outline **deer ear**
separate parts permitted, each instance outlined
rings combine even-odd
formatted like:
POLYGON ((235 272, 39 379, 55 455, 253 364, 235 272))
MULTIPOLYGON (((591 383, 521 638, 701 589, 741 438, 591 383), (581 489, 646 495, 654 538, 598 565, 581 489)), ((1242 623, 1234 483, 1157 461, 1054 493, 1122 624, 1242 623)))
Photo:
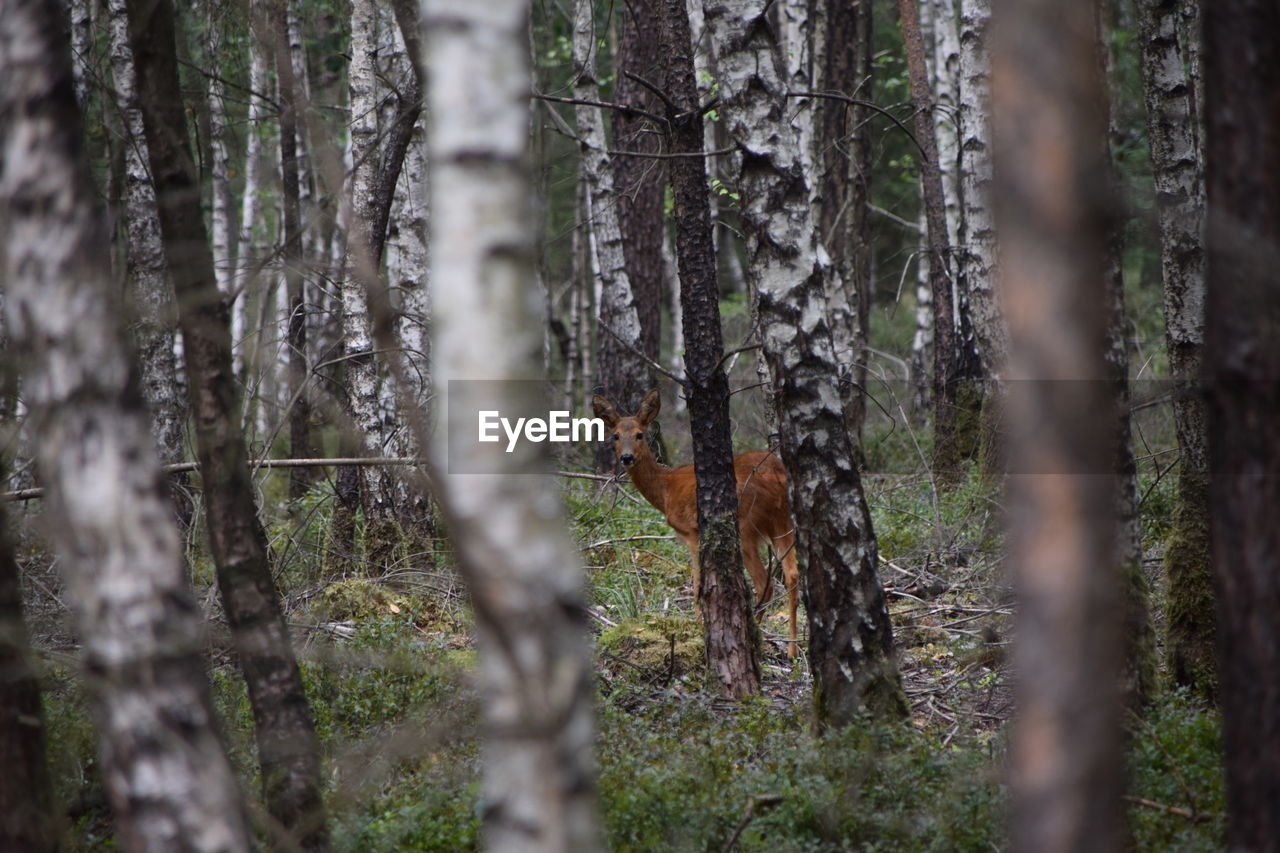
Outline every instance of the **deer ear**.
POLYGON ((646 426, 656 419, 660 411, 660 394, 658 389, 652 389, 645 397, 641 404, 637 417, 640 422, 646 426))
POLYGON ((592 400, 593 413, 598 418, 604 421, 606 428, 612 430, 619 419, 614 405, 606 399, 598 395, 593 395, 592 400))

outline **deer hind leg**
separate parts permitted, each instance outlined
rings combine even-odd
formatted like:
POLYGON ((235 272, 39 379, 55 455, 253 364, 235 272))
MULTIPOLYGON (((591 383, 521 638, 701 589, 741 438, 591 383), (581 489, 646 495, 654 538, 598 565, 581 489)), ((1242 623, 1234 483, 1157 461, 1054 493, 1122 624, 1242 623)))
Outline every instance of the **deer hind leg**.
POLYGON ((761 560, 759 551, 760 543, 759 537, 742 532, 741 538, 742 554, 744 565, 756 591, 756 607, 766 605, 772 597, 773 592, 767 569, 761 560))
POLYGON ((795 553, 795 537, 792 532, 774 540, 775 548, 779 550, 783 567, 784 580, 788 595, 789 609, 789 630, 788 657, 794 660, 798 655, 798 639, 797 616, 799 592, 799 571, 795 553))

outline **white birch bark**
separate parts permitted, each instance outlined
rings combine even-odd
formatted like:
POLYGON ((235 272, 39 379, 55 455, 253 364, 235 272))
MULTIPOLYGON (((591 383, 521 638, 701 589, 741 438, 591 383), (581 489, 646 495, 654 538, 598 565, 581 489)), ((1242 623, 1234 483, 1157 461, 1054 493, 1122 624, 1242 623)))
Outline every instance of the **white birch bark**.
MULTIPOLYGON (((487 734, 484 750, 485 843, 490 851, 592 851, 600 846, 592 778, 591 673, 586 643, 581 564, 567 536, 558 486, 532 473, 546 470, 541 445, 525 443, 510 454, 497 454, 500 474, 448 475, 447 438, 440 429, 433 444, 438 489, 474 603, 480 652, 480 679, 487 734)), ((525 38, 528 8, 522 0, 427 0, 425 6, 430 166, 432 281, 450 283, 434 293, 436 387, 452 379, 538 379, 503 385, 502 404, 513 410, 541 408, 541 300, 533 281, 534 233, 528 149, 529 56, 525 38)), ((476 401, 451 391, 449 408, 476 401)), ((471 461, 465 449, 452 463, 471 461)))
MULTIPOLYGON (((956 9, 953 0, 924 0, 924 4, 932 8, 933 51, 929 61, 934 93, 935 136, 938 148, 939 170, 942 178, 945 216, 947 225, 947 245, 953 250, 958 243, 958 235, 961 225, 961 208, 958 170, 959 148, 959 132, 957 124, 957 111, 959 100, 961 52, 956 9)), ((953 305, 959 304, 953 293, 953 305)))
MULTIPOLYGON (((400 301, 396 332, 408 362, 412 383, 413 405, 425 410, 431 405, 432 389, 430 377, 430 333, 431 299, 427 237, 430 222, 428 203, 428 166, 425 131, 420 121, 415 127, 407 149, 400 179, 396 186, 385 250, 388 282, 400 301)), ((393 454, 402 457, 416 456, 420 449, 411 430, 400 429, 393 436, 393 454)), ((395 479, 398 505, 417 501, 419 495, 406 478, 399 477, 395 479)), ((408 419, 401 417, 398 422, 404 423, 408 419)))
MULTIPOLYGON (((224 46, 223 23, 218 19, 220 10, 217 4, 208 4, 206 51, 211 64, 207 82, 207 95, 209 104, 212 192, 210 241, 213 254, 218 288, 230 305, 234 306, 235 278, 232 258, 233 246, 233 202, 230 178, 231 167, 227 136, 227 118, 221 60, 224 46)), ((238 350, 242 344, 243 331, 232 328, 233 348, 238 350)), ((236 314, 232 306, 232 318, 236 314)))
MULTIPOLYGON (((245 291, 233 306, 232 322, 233 336, 233 369, 237 377, 247 381, 246 364, 253 364, 257 370, 270 369, 274 362, 263 364, 261 355, 268 343, 261 334, 262 323, 257 323, 252 347, 244 338, 236 338, 234 332, 238 327, 243 335, 248 329, 248 308, 251 293, 256 294, 260 313, 271 296, 271 278, 260 266, 260 254, 263 206, 261 201, 266 165, 263 158, 261 128, 266 112, 264 97, 268 95, 267 60, 261 41, 252 34, 248 40, 249 64, 249 89, 245 130, 244 177, 237 243, 234 255, 238 283, 245 291)), ((261 413, 264 408, 253 395, 246 399, 261 413)), ((263 377, 260 371, 253 384, 262 385, 263 377)))
POLYGON ((990 60, 987 42, 987 30, 990 17, 990 0, 960 0, 960 77, 958 111, 960 131, 960 177, 963 231, 960 239, 959 268, 968 296, 968 307, 985 375, 998 381, 1002 378, 1007 351, 1007 333, 999 305, 994 224, 991 203, 992 176, 990 106, 990 60))
POLYGON ((108 0, 108 12, 114 92, 126 132, 125 163, 126 274, 136 316, 134 330, 141 366, 143 395, 152 414, 152 432, 166 464, 183 460, 183 425, 186 410, 177 376, 175 333, 176 318, 173 289, 166 267, 155 196, 149 169, 146 141, 137 96, 137 87, 132 54, 128 40, 128 20, 124 0, 108 0))
MULTIPOLYGON (((585 184, 593 266, 599 285, 599 355, 597 380, 610 393, 628 400, 646 392, 649 381, 649 368, 637 354, 643 350, 638 309, 626 265, 614 186, 614 174, 600 108, 577 104, 575 117, 581 152, 580 175, 585 184)), ((572 94, 579 100, 600 101, 596 55, 598 44, 594 5, 590 0, 578 0, 576 4, 572 47, 575 72, 572 94)), ((613 467, 612 451, 607 451, 607 467, 613 467)))
POLYGON ((235 778, 218 736, 216 717, 202 661, 199 611, 187 583, 181 543, 131 361, 115 283, 111 280, 107 231, 89 170, 82 160, 82 125, 73 95, 65 36, 55 3, 13 0, 0 6, 0 226, 6 242, 0 273, 6 286, 6 327, 24 363, 24 393, 41 439, 36 445, 40 477, 46 487, 47 530, 77 619, 85 681, 99 738, 100 771, 123 847, 136 850, 248 851, 252 838, 235 778))
POLYGON ((730 135, 743 151, 738 179, 741 217, 747 239, 748 275, 757 293, 763 348, 771 370, 778 409, 782 458, 787 467, 810 635, 810 651, 821 718, 843 725, 864 705, 877 714, 898 715, 906 709, 894 660, 887 604, 876 573, 876 544, 846 422, 825 296, 827 283, 833 275, 814 222, 802 151, 796 131, 791 127, 765 0, 709 0, 704 6, 705 21, 717 47, 723 113, 730 135))
MULTIPOLYGON (((350 115, 349 127, 353 165, 347 259, 342 284, 342 329, 349 405, 364 455, 374 458, 385 453, 385 434, 380 408, 379 381, 368 308, 367 291, 370 276, 377 276, 377 266, 372 254, 373 198, 379 170, 378 54, 379 48, 377 4, 372 0, 353 0, 351 24, 351 61, 348 74, 350 115)), ((394 505, 393 482, 384 468, 362 467, 358 473, 366 524, 372 525, 392 517, 394 505)))

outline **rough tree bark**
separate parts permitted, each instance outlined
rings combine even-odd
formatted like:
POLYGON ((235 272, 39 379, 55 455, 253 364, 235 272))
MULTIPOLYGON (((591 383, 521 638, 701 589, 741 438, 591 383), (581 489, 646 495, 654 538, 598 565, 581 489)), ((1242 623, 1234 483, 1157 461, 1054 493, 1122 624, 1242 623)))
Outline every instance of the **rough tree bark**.
MULTIPOLYGON (((643 353, 656 362, 659 356, 663 291, 662 243, 665 229, 663 203, 666 170, 662 159, 614 154, 612 161, 619 223, 628 273, 639 316, 643 353)), ((665 73, 659 51, 659 12, 654 0, 637 0, 614 8, 621 16, 616 61, 617 73, 614 85, 614 100, 657 114, 662 108, 657 96, 629 75, 636 75, 659 87, 664 85, 665 73)), ((613 112, 613 149, 653 154, 661 151, 662 129, 645 117, 623 111, 613 112)))
MULTIPOLYGON (((299 89, 290 48, 288 20, 288 0, 269 0, 252 6, 259 37, 273 49, 279 102, 282 244, 281 253, 288 310, 286 341, 289 380, 287 384, 291 407, 287 412, 291 454, 296 458, 312 458, 319 455, 312 433, 312 408, 309 388, 308 328, 304 254, 303 249, 298 148, 299 114, 299 89)), ((305 496, 314 475, 311 470, 291 469, 289 476, 289 498, 295 501, 305 496)))
POLYGON ((1205 370, 1208 386, 1212 562, 1216 582, 1220 683, 1228 809, 1227 848, 1232 851, 1273 850, 1280 836, 1280 749, 1280 678, 1280 645, 1276 617, 1280 607, 1280 428, 1280 308, 1275 285, 1280 262, 1280 78, 1280 6, 1255 0, 1233 0, 1214 5, 1204 19, 1204 38, 1208 236, 1205 370))
MULTIPOLYGON (((865 415, 865 394, 867 375, 867 341, 872 293, 871 269, 872 249, 869 214, 872 161, 870 110, 865 105, 829 99, 816 99, 818 139, 826 140, 816 158, 818 225, 824 245, 839 270, 839 287, 827 294, 836 362, 841 372, 841 391, 845 401, 846 417, 856 453, 861 454, 859 438, 865 415)), ((872 0, 826 0, 824 42, 815 50, 815 64, 819 72, 815 84, 820 91, 841 93, 867 103, 873 99, 872 56, 872 0)))
POLYGON ((37 463, 47 490, 48 531, 77 617, 85 679, 98 732, 101 771, 123 848, 142 850, 249 850, 251 838, 235 779, 216 732, 216 719, 200 653, 201 619, 185 577, 181 545, 166 492, 110 274, 108 236, 81 145, 83 129, 74 95, 61 11, 53 1, 17 0, 0 6, 0 65, 6 81, 0 92, 0 229, 4 236, 7 328, 25 366, 24 393, 42 440, 37 444, 37 463))
MULTIPOLYGON (((719 311, 719 288, 705 166, 701 156, 677 156, 669 161, 669 173, 674 197, 687 400, 690 413, 697 490, 701 594, 708 660, 730 696, 744 696, 759 691, 760 677, 756 658, 757 634, 750 610, 737 524, 737 499, 728 408, 729 388, 723 365, 723 343, 719 311)), ((667 53, 669 147, 670 153, 688 155, 704 151, 704 129, 695 80, 688 10, 684 0, 661 0, 662 37, 667 53)))
POLYGON ((814 699, 819 721, 836 725, 851 723, 862 706, 885 718, 900 716, 908 711, 894 656, 887 602, 878 578, 875 540, 838 386, 839 374, 826 307, 826 281, 838 281, 815 228, 801 145, 787 118, 787 101, 763 0, 733 0, 703 7, 719 53, 722 108, 730 136, 743 149, 737 183, 741 198, 740 215, 747 240, 747 274, 758 294, 758 314, 779 417, 781 454, 789 475, 790 501, 796 524, 798 557, 809 627, 809 655, 814 674, 814 699))
POLYGON ((218 294, 211 255, 199 203, 198 182, 190 155, 176 60, 174 9, 170 1, 129 0, 130 34, 139 82, 139 98, 157 193, 166 257, 175 281, 198 456, 203 481, 211 548, 217 569, 219 587, 254 714, 264 796, 269 813, 295 843, 309 850, 327 847, 316 737, 271 571, 269 548, 254 503, 244 440, 239 424, 226 305, 218 294))
MULTIPOLYGON (((177 379, 177 364, 174 346, 176 318, 173 289, 165 261, 143 127, 137 99, 137 84, 128 37, 128 19, 124 0, 109 0, 108 7, 112 73, 115 96, 126 138, 124 148, 125 175, 123 225, 126 254, 125 278, 133 306, 132 333, 139 353, 143 396, 152 414, 152 432, 165 464, 180 462, 184 459, 183 435, 187 412, 177 379)), ((191 503, 186 491, 186 474, 174 478, 175 503, 184 522, 191 517, 191 503)))
MULTIPOLYGON (((353 0, 351 7, 351 60, 348 73, 349 89, 351 154, 353 163, 347 256, 341 289, 343 311, 342 320, 347 399, 362 456, 377 457, 385 452, 386 438, 380 409, 379 380, 367 303, 368 282, 361 273, 362 269, 377 276, 378 258, 373 254, 375 195, 380 171, 378 11, 374 0, 353 0)), ((386 468, 366 467, 339 472, 356 474, 366 526, 366 556, 371 572, 378 573, 391 566, 399 540, 394 517, 394 492, 391 474, 386 468)))
MULTIPOLYGON (((465 448, 451 461, 443 428, 434 444, 439 495, 470 589, 476 615, 486 724, 483 831, 487 848, 494 851, 591 851, 599 847, 591 755, 593 735, 591 683, 581 565, 567 537, 558 490, 534 474, 545 470, 541 446, 526 442, 512 454, 499 453, 489 474, 446 475, 450 462, 466 464, 474 452, 465 448)), ((432 279, 451 283, 435 292, 434 355, 438 388, 451 379, 542 380, 504 382, 498 395, 504 407, 543 406, 541 298, 533 283, 534 237, 528 146, 529 67, 526 34, 528 7, 522 0, 478 0, 470 3, 430 0, 425 5, 431 207, 449 214, 432 218, 432 279)), ((491 383, 469 383, 450 395, 450 408, 472 402, 469 392, 491 383)))
MULTIPOLYGON (((1184 67, 1192 51, 1179 30, 1180 0, 1145 0, 1137 4, 1143 55, 1142 65, 1150 154, 1156 189, 1167 348, 1175 398, 1173 408, 1180 458, 1173 526, 1166 544, 1165 567, 1168 578, 1168 631, 1166 643, 1169 669, 1175 681, 1212 700, 1217 692, 1215 630, 1209 531, 1209 486, 1205 411, 1199 383, 1203 356, 1205 291, 1204 222, 1205 199, 1204 164, 1192 83, 1184 67)), ((1184 38, 1198 40, 1198 32, 1184 38)))
MULTIPOLYGON (((1125 298, 1123 266, 1124 226, 1117 216, 1108 220, 1107 246, 1105 255, 1108 310, 1107 345, 1103 351, 1113 398, 1118 405, 1113 442, 1114 468, 1116 476, 1116 550, 1123 600, 1124 624, 1123 628, 1124 658, 1121 676, 1121 687, 1126 707, 1137 711, 1150 699, 1155 689, 1157 676, 1156 639, 1149 608, 1150 586, 1142 567, 1142 547, 1136 462, 1131 442, 1129 367, 1129 326, 1125 298)), ((1102 5, 1095 4, 1097 25, 1095 42, 1100 79, 1106 80, 1112 63, 1106 36, 1107 30, 1102 5)), ((1102 150, 1100 157, 1105 166, 1106 198, 1119 198, 1120 177, 1110 152, 1108 135, 1094 141, 1102 150)), ((1108 92, 1104 87, 1103 95, 1109 133, 1117 121, 1108 92)))
MULTIPOLYGON (((587 206, 600 284, 597 372, 595 386, 629 411, 638 408, 639 401, 655 383, 643 356, 643 342, 638 308, 628 272, 614 186, 614 177, 600 108, 581 104, 575 106, 575 118, 580 150, 580 179, 586 184, 587 206)), ((589 0, 576 0, 572 46, 574 71, 572 91, 576 100, 600 101, 596 56, 599 40, 596 33, 595 4, 589 0)), ((596 470, 610 473, 617 467, 610 443, 599 442, 596 451, 596 470)))
MULTIPOLYGON (((431 309, 428 240, 429 225, 428 186, 428 164, 425 131, 418 119, 424 85, 418 5, 412 0, 395 0, 395 12, 406 60, 411 66, 408 75, 402 75, 400 112, 389 149, 394 150, 396 135, 408 127, 401 177, 395 182, 385 245, 388 285, 399 294, 399 309, 396 337, 405 354, 411 378, 411 403, 417 410, 429 409, 434 392, 430 374, 430 325, 431 309)), ((437 531, 430 497, 409 477, 396 478, 396 513, 402 528, 417 541, 410 546, 425 553, 433 552, 437 531)), ((416 457, 420 450, 413 430, 401 428, 391 438, 393 456, 416 457)), ((388 182, 384 177, 379 186, 384 189, 388 182)), ((394 162, 394 156, 387 156, 388 165, 394 162)))
POLYGON ((1003 299, 1010 335, 1009 379, 1011 558, 1019 602, 1019 720, 1014 732, 1011 774, 1013 849, 1023 851, 1111 851, 1120 850, 1123 778, 1118 687, 1121 613, 1115 552, 1114 401, 1104 359, 1108 301, 1104 265, 1109 207, 1104 138, 1106 123, 1092 3, 1062 5, 1054 0, 996 0, 993 22, 992 88, 1003 299))
MULTIPOLYGON (((6 769, 0 776, 0 849, 50 853, 58 849, 58 831, 54 816, 54 798, 45 756, 45 738, 40 686, 23 616, 20 571, 8 533, 8 521, 0 503, 0 766, 6 769)), ((0 483, 5 481, 5 466, 0 459, 0 483)))
POLYGON ((928 250, 928 265, 933 326, 932 392, 934 441, 932 466, 935 477, 944 485, 955 483, 960 477, 962 460, 960 428, 961 381, 969 378, 957 322, 958 300, 953 286, 945 200, 936 139, 933 96, 924 51, 917 0, 900 0, 899 7, 915 116, 915 135, 921 150, 920 170, 928 250))
POLYGON ((1007 335, 999 306, 996 276, 995 237, 991 204, 992 158, 989 78, 990 66, 987 33, 990 16, 990 0, 960 0, 960 81, 957 119, 960 127, 960 158, 959 165, 963 225, 958 256, 960 275, 963 281, 983 375, 998 382, 1002 378, 1007 349, 1007 335))

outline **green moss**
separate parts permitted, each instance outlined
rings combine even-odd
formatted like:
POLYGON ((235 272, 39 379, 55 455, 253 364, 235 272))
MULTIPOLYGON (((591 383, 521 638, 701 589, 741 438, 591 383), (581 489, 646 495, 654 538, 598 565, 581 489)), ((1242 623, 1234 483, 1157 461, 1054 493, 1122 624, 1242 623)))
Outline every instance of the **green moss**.
POLYGON ((1184 472, 1179 478, 1176 503, 1165 552, 1165 567, 1168 579, 1167 611, 1168 635, 1166 644, 1169 672, 1176 683, 1191 688, 1204 699, 1212 702, 1217 694, 1217 667, 1215 625, 1215 604, 1213 591, 1207 477, 1184 472))
POLYGON ((599 641, 604 666, 611 675, 628 680, 657 680, 667 676, 677 677, 702 670, 705 660, 705 649, 701 622, 688 616, 652 614, 637 620, 624 622, 605 631, 599 641))
POLYGON ((401 594, 373 580, 362 578, 354 578, 329 584, 322 592, 316 613, 322 618, 334 621, 354 621, 358 623, 383 618, 410 620, 421 627, 436 626, 444 617, 438 605, 432 600, 401 594))
POLYGON ((382 518, 366 524, 364 540, 366 559, 366 569, 369 574, 380 576, 393 567, 404 557, 406 536, 399 523, 393 518, 382 518))

